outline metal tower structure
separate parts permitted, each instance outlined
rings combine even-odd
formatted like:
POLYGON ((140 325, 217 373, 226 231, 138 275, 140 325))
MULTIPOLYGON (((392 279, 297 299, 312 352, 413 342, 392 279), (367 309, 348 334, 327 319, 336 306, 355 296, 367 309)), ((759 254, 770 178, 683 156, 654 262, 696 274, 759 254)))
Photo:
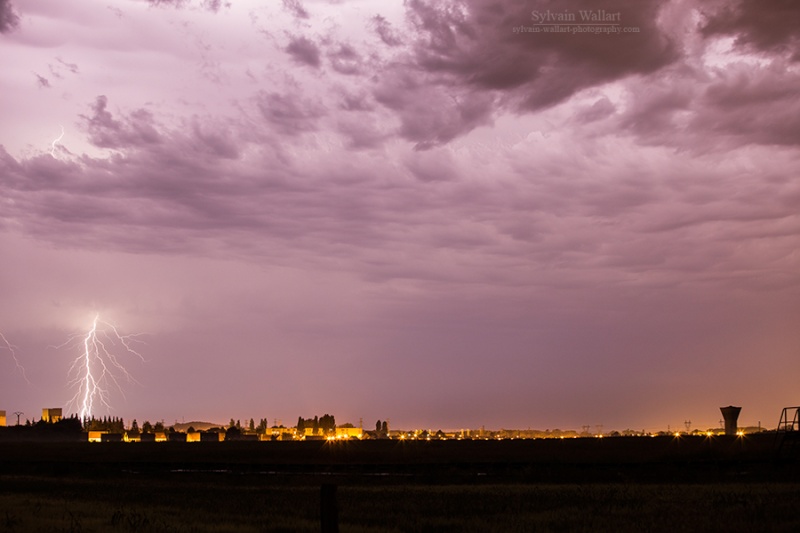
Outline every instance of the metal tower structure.
POLYGON ((783 408, 780 420, 776 432, 776 453, 779 457, 786 443, 789 447, 789 451, 793 451, 800 439, 800 405, 793 407, 787 407, 783 408))

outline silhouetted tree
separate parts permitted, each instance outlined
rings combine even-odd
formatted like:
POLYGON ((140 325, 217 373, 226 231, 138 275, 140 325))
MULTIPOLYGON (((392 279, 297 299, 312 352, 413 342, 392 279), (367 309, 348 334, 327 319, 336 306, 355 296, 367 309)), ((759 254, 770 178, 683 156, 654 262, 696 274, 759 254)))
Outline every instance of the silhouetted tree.
POLYGON ((63 418, 59 421, 54 424, 58 429, 58 431, 73 433, 82 433, 82 424, 77 416, 72 416, 67 418, 63 418))
POLYGON ((236 427, 236 421, 232 418, 231 418, 229 423, 229 427, 236 427))
POLYGON ((157 421, 154 427, 154 430, 157 431, 163 431, 165 430, 164 426, 163 421, 157 421))
POLYGON ((241 438, 241 429, 238 427, 229 427, 225 433, 225 440, 228 441, 233 440, 237 440, 241 438))
POLYGON ((305 419, 302 417, 298 417, 297 428, 298 432, 303 433, 307 428, 311 428, 314 434, 318 434, 320 432, 329 433, 335 431, 336 426, 335 417, 332 415, 326 414, 321 417, 316 416, 312 419, 305 419))
POLYGON ((335 417, 326 413, 326 414, 322 416, 319 420, 319 425, 320 429, 324 432, 331 432, 335 431, 336 425, 335 421, 335 417))
POLYGON ((388 425, 387 421, 383 421, 382 424, 381 428, 381 432, 384 437, 387 437, 388 435, 388 425))
POLYGON ((254 420, 252 417, 249 421, 249 430, 251 431, 255 431, 255 425, 254 420))
POLYGON ((142 430, 145 433, 151 433, 153 432, 153 428, 152 424, 148 421, 147 420, 143 423, 142 430))

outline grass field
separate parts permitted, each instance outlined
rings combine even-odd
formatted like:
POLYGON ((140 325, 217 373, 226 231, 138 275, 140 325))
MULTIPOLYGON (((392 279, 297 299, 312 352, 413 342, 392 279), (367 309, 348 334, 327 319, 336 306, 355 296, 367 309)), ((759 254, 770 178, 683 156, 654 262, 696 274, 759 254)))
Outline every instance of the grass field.
MULTIPOLYGON (((800 530, 800 514, 796 513, 800 495, 800 484, 756 484, 663 485, 651 484, 527 485, 523 484, 343 486, 338 487, 339 524, 341 532, 426 531, 480 532, 489 531, 720 531, 739 532, 800 530)), ((243 479, 224 475, 161 479, 72 480, 28 477, 3 479, 0 491, 0 531, 129 532, 265 532, 319 531, 319 486, 262 484, 251 478, 243 479)))
POLYGON ((269 443, 204 445, 71 444, 0 444, 0 532, 58 531, 69 532, 275 532, 320 530, 320 485, 336 484, 340 532, 483 531, 710 531, 800 531, 800 480, 796 458, 775 459, 767 442, 676 443, 641 440, 610 442, 459 443, 427 445, 368 442, 339 449, 316 443, 271 447, 269 443))

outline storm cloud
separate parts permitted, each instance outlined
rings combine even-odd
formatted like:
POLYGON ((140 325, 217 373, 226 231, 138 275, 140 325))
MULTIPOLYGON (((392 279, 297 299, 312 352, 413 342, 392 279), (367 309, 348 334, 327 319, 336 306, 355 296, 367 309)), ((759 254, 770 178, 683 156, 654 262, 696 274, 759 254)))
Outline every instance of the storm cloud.
POLYGON ((93 312, 110 313, 134 330, 147 331, 148 363, 137 370, 145 388, 128 390, 113 406, 125 418, 199 417, 219 421, 246 416, 292 417, 333 411, 343 421, 391 418, 398 427, 577 427, 588 423, 659 430, 691 418, 699 426, 716 424, 719 405, 744 404, 749 417, 766 420, 789 401, 796 380, 800 291, 800 210, 797 39, 792 2, 618 1, 601 9, 620 26, 620 32, 540 31, 542 18, 599 11, 595 2, 485 0, 384 2, 216 2, 152 0, 106 4, 68 0, 53 4, 0 2, 3 57, 11 58, 0 75, 0 243, 4 250, 0 331, 14 338, 30 380, 54 396, 42 399, 3 372, 0 403, 25 410, 71 398, 63 379, 69 361, 37 359, 41 345, 58 344, 93 312))

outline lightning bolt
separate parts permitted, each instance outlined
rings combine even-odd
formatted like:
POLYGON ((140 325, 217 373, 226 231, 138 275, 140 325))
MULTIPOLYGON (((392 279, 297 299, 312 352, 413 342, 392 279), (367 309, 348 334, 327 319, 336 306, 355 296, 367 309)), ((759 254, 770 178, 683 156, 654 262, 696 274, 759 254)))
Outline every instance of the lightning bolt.
POLYGON ((136 338, 142 334, 122 335, 114 324, 100 319, 99 313, 94 318, 88 332, 72 334, 67 341, 54 348, 61 348, 67 346, 78 349, 80 353, 73 361, 69 371, 69 385, 77 390, 68 405, 75 405, 81 419, 92 416, 96 402, 110 409, 109 396, 111 386, 116 387, 124 397, 124 392, 119 381, 124 378, 129 383, 139 384, 123 365, 120 359, 122 354, 134 355, 145 362, 144 357, 133 347, 133 343, 141 341, 136 338))
POLYGON ((31 383, 28 379, 24 368, 17 357, 15 350, 16 346, 12 345, 0 331, 0 348, 3 348, 9 352, 15 364, 17 370, 19 370, 27 383, 31 383))
POLYGON ((51 153, 50 151, 51 156, 55 158, 55 154, 56 144, 61 141, 65 133, 64 127, 60 124, 61 132, 61 133, 59 137, 52 141, 51 146, 51 153))

